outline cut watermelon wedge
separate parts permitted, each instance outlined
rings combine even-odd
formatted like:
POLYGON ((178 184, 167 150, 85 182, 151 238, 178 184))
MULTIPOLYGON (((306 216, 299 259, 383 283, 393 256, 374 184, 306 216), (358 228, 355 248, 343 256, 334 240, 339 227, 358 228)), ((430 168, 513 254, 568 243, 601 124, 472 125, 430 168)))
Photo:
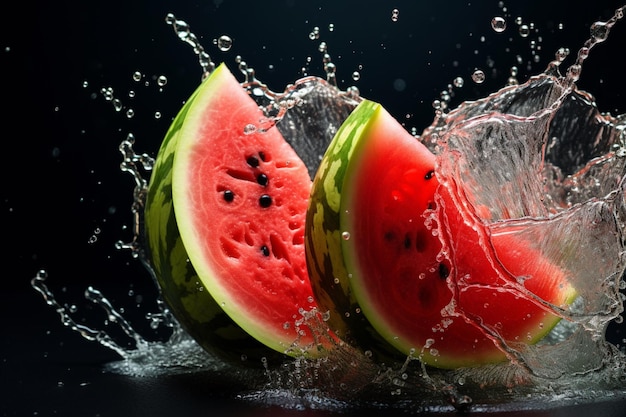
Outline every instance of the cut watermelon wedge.
POLYGON ((515 353, 515 344, 532 344, 542 339, 559 320, 550 307, 567 307, 576 294, 568 282, 566 273, 544 259, 532 245, 513 236, 491 234, 446 187, 440 186, 437 178, 435 157, 378 104, 364 100, 343 125, 330 145, 315 179, 307 219, 307 253, 311 278, 320 307, 331 311, 331 327, 348 330, 339 334, 364 349, 388 351, 381 339, 403 354, 417 357, 427 364, 442 368, 455 368, 498 362, 515 353))
POLYGON ((145 215, 147 240, 156 275, 164 298, 186 330, 206 349, 232 359, 266 357, 269 349, 291 355, 318 355, 316 337, 303 318, 316 307, 307 273, 304 251, 304 233, 306 209, 311 183, 307 168, 275 128, 262 132, 250 126, 263 120, 263 113, 224 65, 220 65, 189 99, 173 123, 161 147, 150 183, 145 215))

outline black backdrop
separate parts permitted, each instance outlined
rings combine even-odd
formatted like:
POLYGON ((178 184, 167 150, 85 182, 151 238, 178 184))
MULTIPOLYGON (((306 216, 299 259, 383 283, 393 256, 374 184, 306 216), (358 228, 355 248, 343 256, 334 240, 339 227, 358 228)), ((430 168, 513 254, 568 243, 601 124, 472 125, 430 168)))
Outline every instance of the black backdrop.
MULTIPOLYGON (((420 131, 433 119, 431 103, 456 75, 466 80, 455 101, 481 97, 504 84, 510 66, 518 65, 520 81, 542 70, 559 46, 569 47, 573 54, 588 36, 589 25, 597 19, 607 19, 620 4, 616 1, 600 0, 578 7, 567 1, 499 1, 463 2, 371 1, 223 0, 174 2, 159 0, 73 2, 71 0, 4 5, 0 61, 3 126, 0 201, 0 230, 4 237, 0 316, 4 327, 0 341, 0 411, 1 415, 81 415, 198 414, 211 408, 215 413, 244 412, 252 414, 263 412, 216 400, 196 386, 170 388, 171 380, 131 381, 101 374, 99 364, 117 358, 113 353, 65 329, 28 282, 41 267, 51 275, 48 281, 62 303, 78 307, 77 317, 92 319, 93 309, 81 294, 91 284, 137 317, 153 309, 154 289, 144 269, 125 252, 114 249, 115 241, 130 239, 132 178, 119 170, 118 144, 131 131, 137 138, 136 150, 154 155, 172 117, 200 80, 199 65, 189 46, 181 42, 164 20, 168 11, 187 21, 216 62, 223 60, 233 67, 237 53, 256 69, 258 77, 276 90, 299 77, 307 56, 311 56, 310 74, 322 76, 319 42, 326 41, 337 68, 340 87, 356 84, 364 96, 381 102, 398 118, 420 131), (99 89, 110 86, 123 105, 136 111, 131 120, 104 99, 99 89), (504 14, 499 2, 508 8, 508 30, 498 35, 490 27, 491 17, 504 14), (211 41, 224 33, 235 39, 231 52, 221 53, 211 41), (519 15, 539 31, 522 39, 513 20, 519 15), (485 69, 489 79, 479 86, 469 80, 474 67, 485 69), (531 40, 538 40, 540 61, 526 68, 531 56, 531 40), (160 93, 152 76, 166 75, 168 82, 160 93), (312 42, 307 36, 318 25, 321 39, 312 42), (362 65, 361 79, 353 83, 350 75, 362 65), (140 84, 131 79, 135 70, 145 75, 140 84), (398 22, 390 20, 393 8, 400 10, 398 22), (139 307, 129 291, 144 296, 139 307), (523 64, 516 64, 516 54, 522 55, 523 64), (499 71, 488 70, 490 60, 499 71), (405 83, 405 89, 397 88, 399 79, 405 83)), ((623 76, 626 68, 621 58, 626 37, 625 22, 615 28, 609 41, 596 47, 584 70, 580 85, 595 94, 601 110, 625 113, 623 76)), ((626 337, 616 325, 610 330, 614 341, 626 337)), ((145 326, 143 318, 135 324, 156 339, 145 326)))

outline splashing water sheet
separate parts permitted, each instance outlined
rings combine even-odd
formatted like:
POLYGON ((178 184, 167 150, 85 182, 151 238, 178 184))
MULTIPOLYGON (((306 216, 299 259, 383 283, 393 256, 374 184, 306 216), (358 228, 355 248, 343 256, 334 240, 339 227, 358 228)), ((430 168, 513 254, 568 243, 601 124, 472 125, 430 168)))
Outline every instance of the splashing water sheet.
MULTIPOLYGON (((3 292, 3 315, 9 323, 2 344, 2 386, 20 391, 0 408, 2 415, 49 415, 71 410, 103 415, 122 415, 116 400, 130 416, 148 410, 157 416, 175 409, 192 416, 212 408, 217 415, 308 412, 320 415, 375 412, 442 413, 464 412, 545 415, 556 410, 583 416, 596 408, 606 415, 619 415, 626 399, 626 336, 623 324, 626 214, 626 151, 623 65, 619 58, 626 28, 620 3, 571 7, 566 1, 547 6, 501 0, 479 5, 427 5, 378 1, 370 10, 351 0, 340 6, 321 1, 302 4, 287 0, 270 8, 239 1, 217 1, 180 6, 158 1, 130 10, 97 3, 71 12, 42 6, 38 20, 66 22, 35 46, 46 63, 71 62, 70 68, 42 75, 45 103, 36 105, 57 130, 38 140, 42 162, 33 164, 41 183, 33 194, 32 183, 7 186, 3 215, 13 243, 7 259, 15 258, 20 269, 11 273, 25 282, 3 292), (481 326, 509 357, 506 363, 446 371, 427 367, 414 358, 381 364, 346 344, 337 347, 331 356, 318 360, 301 358, 253 367, 227 364, 205 352, 185 333, 161 299, 143 240, 143 212, 149 178, 160 142, 183 101, 219 62, 226 62, 268 116, 247 126, 251 130, 278 128, 302 158, 313 176, 329 140, 362 97, 380 102, 434 153, 445 202, 463 208, 464 221, 474 229, 488 260, 499 262, 493 242, 511 235, 524 242, 566 273, 578 296, 570 306, 554 306, 527 291, 524 277, 502 276, 497 289, 527 299, 563 319, 538 345, 501 339, 497 328, 481 326), (107 400, 95 392, 107 389, 112 393, 107 400), (15 314, 30 318, 25 322, 10 319, 15 314)), ((445 218, 434 212, 446 258, 455 265, 455 240, 446 233, 445 218)), ((460 277, 453 282, 456 297, 467 297, 486 284, 474 277, 460 277)), ((28 55, 10 35, 3 54, 12 62, 28 55)), ((6 179, 25 171, 12 142, 6 179)), ((481 323, 472 313, 450 307, 455 318, 481 323)), ((27 80, 31 89, 43 66, 34 64, 27 80)), ((312 320, 306 324, 323 334, 324 326, 312 320)))

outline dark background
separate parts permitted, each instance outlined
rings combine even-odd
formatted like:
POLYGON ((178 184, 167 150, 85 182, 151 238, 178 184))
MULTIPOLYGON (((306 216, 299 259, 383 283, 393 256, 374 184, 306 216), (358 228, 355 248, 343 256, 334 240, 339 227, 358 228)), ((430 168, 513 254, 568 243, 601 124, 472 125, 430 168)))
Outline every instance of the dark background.
MULTIPOLYGON (((189 46, 180 41, 163 19, 169 11, 189 23, 215 62, 225 61, 234 69, 234 56, 240 54, 257 72, 257 76, 276 91, 298 78, 307 56, 313 58, 308 73, 322 76, 319 42, 326 41, 338 71, 339 87, 357 84, 363 96, 383 103, 399 119, 420 132, 433 120, 432 100, 458 75, 466 80, 453 101, 478 98, 504 85, 510 66, 518 65, 520 82, 543 69, 558 47, 570 47, 573 56, 588 36, 591 22, 608 19, 621 2, 601 0, 575 7, 570 1, 504 1, 505 14, 497 1, 307 1, 287 0, 265 1, 227 0, 173 2, 160 0, 74 2, 60 1, 3 5, 0 45, 2 148, 0 203, 0 232, 4 237, 0 297, 0 416, 42 415, 188 415, 277 414, 280 410, 255 408, 230 400, 227 388, 203 378, 136 379, 103 373, 100 366, 118 356, 64 328, 55 314, 30 286, 30 280, 40 268, 49 271, 48 283, 62 304, 77 306, 76 318, 94 327, 102 327, 103 317, 81 294, 91 284, 109 297, 116 307, 125 309, 136 327, 150 338, 161 338, 147 327, 144 312, 154 311, 155 290, 143 267, 126 252, 114 249, 115 241, 130 239, 133 180, 120 170, 118 145, 131 131, 137 139, 136 150, 155 156, 170 120, 200 81, 200 68, 189 46), (104 99, 99 89, 110 86, 126 108, 134 108, 136 115, 130 120, 104 99), (235 39, 231 53, 221 53, 211 41, 224 33, 235 39), (519 15, 538 30, 527 38, 520 37, 513 19, 519 15), (499 35, 490 28, 491 17, 507 15, 508 29, 499 35), (476 67, 484 69, 489 79, 479 86, 471 82, 470 75, 476 67), (165 75, 169 81, 160 93, 152 76, 165 75), (532 61, 530 41, 538 41, 540 62, 532 61), (307 36, 318 25, 321 39, 312 42, 307 36), (361 79, 353 83, 351 73, 361 65, 361 79), (140 84, 131 79, 135 70, 146 76, 140 84), (390 19, 394 7, 401 11, 397 23, 390 19), (393 85, 400 78, 407 85, 401 92, 393 85), (515 63, 519 53, 524 63, 515 63), (489 69, 489 60, 497 71, 489 69)), ((626 21, 616 26, 608 41, 592 51, 579 85, 594 94, 601 110, 624 114, 626 21)), ((579 407, 581 415, 621 415, 620 405, 579 407)), ((613 326, 610 335, 618 344, 625 337, 623 327, 613 326)), ((570 409, 534 415, 572 415, 570 409)), ((325 415, 321 412, 305 411, 297 415, 325 415)))

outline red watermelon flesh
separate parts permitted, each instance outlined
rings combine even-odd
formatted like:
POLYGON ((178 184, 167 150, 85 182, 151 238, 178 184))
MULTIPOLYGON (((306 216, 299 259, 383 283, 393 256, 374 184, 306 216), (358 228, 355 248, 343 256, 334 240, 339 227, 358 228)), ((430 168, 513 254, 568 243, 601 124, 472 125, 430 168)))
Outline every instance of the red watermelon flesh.
POLYGON ((510 235, 492 235, 470 206, 462 204, 459 196, 469 190, 451 190, 440 185, 436 175, 436 158, 381 107, 374 113, 362 135, 367 138, 354 150, 346 173, 340 213, 342 229, 349 233, 342 244, 352 290, 370 323, 387 341, 406 354, 411 354, 434 366, 452 368, 502 361, 506 356, 503 349, 516 343, 536 343, 560 320, 549 310, 549 305, 565 306, 572 301, 574 291, 567 282, 566 273, 548 262, 530 244, 510 235))
POLYGON ((297 339, 299 349, 314 343, 314 336, 305 325, 299 326, 305 312, 315 307, 307 272, 304 251, 304 224, 311 181, 306 167, 275 127, 264 132, 251 126, 263 120, 264 114, 223 64, 211 76, 212 88, 200 90, 183 123, 174 160, 172 186, 176 220, 190 260, 204 286, 222 309, 243 329, 259 341, 278 351, 287 351, 297 339))

